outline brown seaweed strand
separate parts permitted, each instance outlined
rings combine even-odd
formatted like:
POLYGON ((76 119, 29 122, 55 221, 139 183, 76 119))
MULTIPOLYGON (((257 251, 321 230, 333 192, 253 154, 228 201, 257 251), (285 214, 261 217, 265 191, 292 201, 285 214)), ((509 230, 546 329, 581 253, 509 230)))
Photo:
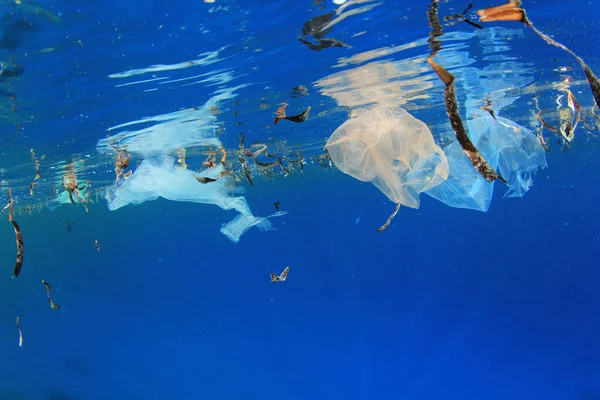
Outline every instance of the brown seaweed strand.
POLYGON ((432 52, 427 61, 434 71, 445 84, 444 97, 448 116, 456 137, 463 150, 475 168, 486 181, 491 182, 497 179, 507 183, 489 164, 473 144, 467 134, 461 119, 456 98, 454 84, 454 76, 438 64, 433 61, 433 58, 441 48, 441 43, 436 39, 443 34, 443 28, 439 20, 438 11, 438 0, 432 0, 427 13, 429 24, 432 29, 429 40, 432 52))
POLYGON ((463 150, 475 168, 486 181, 491 182, 498 179, 507 184, 509 183, 495 171, 489 164, 474 145, 467 134, 459 114, 457 101, 455 93, 454 80, 449 84, 447 84, 444 93, 445 103, 452 127, 463 150))

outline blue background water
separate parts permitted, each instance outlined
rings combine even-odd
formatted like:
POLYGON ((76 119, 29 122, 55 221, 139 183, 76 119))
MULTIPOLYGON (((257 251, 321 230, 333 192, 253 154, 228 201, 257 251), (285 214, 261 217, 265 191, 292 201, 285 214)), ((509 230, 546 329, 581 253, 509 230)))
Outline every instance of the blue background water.
MULTIPOLYGON (((522 199, 501 199, 501 186, 488 213, 451 209, 424 195, 420 210, 402 209, 388 232, 374 233, 394 207, 377 189, 336 172, 313 171, 302 176, 257 183, 246 195, 256 215, 269 215, 277 198, 289 215, 272 220, 278 231, 262 233, 252 229, 235 245, 219 232, 220 225, 236 214, 208 206, 159 200, 110 212, 100 204, 86 214, 81 207, 65 207, 20 219, 27 251, 21 278, 10 280, 14 258, 14 234, 8 222, 0 230, 0 258, 3 271, 0 317, 0 399, 203 399, 226 398, 267 399, 600 399, 600 270, 598 266, 599 226, 597 175, 597 149, 584 144, 569 153, 551 152, 548 167, 536 176, 534 188, 522 199), (48 279, 60 311, 50 311, 40 279, 48 279), (270 284, 269 272, 280 272, 286 264, 292 267, 286 283, 270 284), (14 317, 20 316, 25 345, 19 349, 14 317), (101 252, 93 248, 94 239, 100 242, 101 252), (65 225, 76 220, 69 233, 65 225)), ((120 2, 109 9, 85 2, 89 16, 99 7, 103 18, 138 17, 138 25, 128 19, 129 34, 144 30, 145 22, 159 24, 163 7, 120 2)), ((85 126, 107 126, 133 117, 105 102, 97 106, 99 115, 85 126)), ((536 19, 552 24, 565 15, 558 2, 543 7, 533 2, 528 9, 537 9, 536 19)), ((131 108, 148 115, 172 110, 148 97, 131 99, 131 108)), ((79 120, 63 120, 50 144, 75 134, 82 126, 79 120)), ((81 62, 106 74, 130 67, 88 58, 81 62)), ((206 50, 200 45, 188 52, 191 38, 168 50, 190 55, 206 50)), ((191 22, 190 11, 170 3, 173 18, 191 22)), ((592 24, 584 14, 592 9, 583 3, 567 10, 592 24)), ((75 146, 89 150, 93 134, 83 134, 75 146)), ((269 15, 268 4, 238 4, 269 15)), ((382 20, 378 29, 395 31, 392 16, 382 20)), ((158 60, 149 53, 137 65, 150 65, 158 60)), ((195 104, 187 92, 180 105, 195 104)), ((585 56, 587 49, 574 41, 574 47, 585 56)), ((299 27, 306 18, 306 13, 295 17, 299 27)), ((299 6, 290 4, 285 19, 299 6)), ((272 83, 283 91, 290 83, 272 83)), ((24 138, 15 148, 31 146, 24 138)), ((339 120, 322 129, 334 130, 339 120)), ((81 89, 82 108, 87 90, 81 89)), ((141 33, 139 46, 144 47, 145 37, 141 33)))

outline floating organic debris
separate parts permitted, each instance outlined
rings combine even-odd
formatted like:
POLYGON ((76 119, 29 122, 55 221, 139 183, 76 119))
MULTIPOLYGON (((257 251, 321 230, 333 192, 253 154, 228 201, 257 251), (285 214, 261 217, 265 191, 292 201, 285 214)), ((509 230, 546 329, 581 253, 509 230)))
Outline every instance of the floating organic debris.
POLYGON ((461 119, 456 98, 454 84, 454 76, 428 57, 427 62, 445 84, 444 97, 449 118, 457 139, 463 150, 475 168, 486 181, 491 182, 498 179, 507 184, 509 183, 493 169, 484 158, 471 141, 467 134, 461 119))
MULTIPOLYGON (((40 168, 40 162, 37 158, 32 161, 35 163, 36 169, 36 175, 30 185, 30 194, 33 198, 34 194, 34 186, 41 177, 40 168)), ((31 149, 31 154, 33 158, 36 155, 33 153, 33 149, 31 149)))
POLYGON ((543 136, 543 126, 541 126, 536 135, 540 143, 546 152, 550 152, 551 151, 547 142, 543 136))
POLYGON ((54 303, 54 302, 49 296, 48 299, 51 309, 56 310, 61 308, 58 304, 54 303))
POLYGON ((400 208, 401 204, 402 203, 398 203, 396 206, 395 210, 393 212, 388 218, 386 222, 381 227, 376 230, 377 233, 380 233, 387 229, 391 222, 398 212, 400 208))
MULTIPOLYGON (((85 200, 81 197, 80 192, 89 187, 89 181, 87 185, 79 186, 76 174, 75 173, 75 162, 73 161, 65 166, 65 173, 63 177, 63 188, 68 192, 69 198, 72 204, 76 205, 76 203, 73 196, 82 204, 86 212, 88 212, 87 203, 87 199, 85 200)), ((89 194, 89 190, 86 192, 89 194)), ((127 159, 127 163, 129 162, 127 159)))
POLYGON ((286 111, 287 103, 284 102, 278 109, 274 121, 275 126, 280 120, 285 119, 294 122, 298 123, 303 122, 307 120, 312 106, 308 106, 302 113, 292 116, 286 116, 286 111))
POLYGON ((350 48, 352 47, 343 42, 336 39, 330 38, 321 39, 317 41, 317 45, 301 37, 297 39, 302 43, 305 44, 308 48, 314 51, 320 51, 332 47, 341 47, 350 48))
POLYGON ((14 271, 14 277, 18 277, 21 271, 22 266, 23 262, 24 248, 22 235, 21 230, 17 222, 13 220, 11 220, 15 233, 16 238, 17 252, 16 261, 14 271))
POLYGON ((247 161, 243 158, 240 156, 238 158, 242 166, 243 171, 245 179, 246 179, 251 186, 253 186, 253 182, 250 175, 249 169, 247 165, 247 161))
POLYGON ((124 171, 129 165, 131 157, 127 150, 120 150, 117 154, 114 166, 115 166, 116 179, 117 183, 122 175, 126 179, 131 175, 131 171, 129 171, 129 175, 125 177, 124 171))
POLYGON ((278 211, 280 210, 280 201, 278 200, 274 202, 274 206, 277 212, 278 211))
POLYGON ((583 60, 567 47, 555 41, 537 29, 527 17, 525 9, 519 8, 521 4, 521 0, 511 0, 508 4, 493 7, 476 11, 482 22, 505 21, 519 21, 531 29, 550 45, 557 47, 571 54, 579 63, 583 69, 593 94, 596 104, 600 108, 600 81, 583 60))
POLYGON ((480 25, 476 23, 465 17, 468 11, 472 9, 474 3, 470 3, 467 7, 462 13, 449 16, 443 18, 445 22, 446 21, 453 21, 446 24, 450 26, 458 23, 463 22, 467 23, 479 29, 485 29, 480 25))
POLYGON ((270 275, 272 284, 273 283, 278 282, 282 282, 286 280, 290 270, 290 266, 286 266, 282 273, 278 276, 275 273, 271 273, 270 275))
POLYGON ((2 211, 9 209, 9 220, 12 224, 15 232, 17 251, 16 261, 14 271, 14 276, 18 277, 21 271, 23 260, 24 250, 23 239, 20 227, 17 222, 13 220, 13 205, 14 201, 12 195, 12 191, 9 187, 8 192, 9 201, 2 211))
POLYGON ((43 280, 42 279, 42 284, 44 284, 47 294, 49 295, 51 290, 51 286, 47 281, 43 280))
POLYGON ((60 309, 60 306, 53 301, 50 295, 51 287, 51 286, 47 281, 43 280, 42 279, 42 284, 44 284, 46 291, 49 304, 51 308, 55 310, 60 309))
MULTIPOLYGON (((540 110, 536 99, 536 107, 538 111, 536 117, 542 124, 542 130, 544 127, 557 135, 558 143, 562 143, 563 149, 571 147, 571 143, 575 137, 574 132, 581 119, 581 109, 573 93, 568 89, 566 89, 567 95, 567 107, 564 108, 560 100, 564 95, 559 95, 556 101, 558 106, 560 123, 558 127, 551 125, 541 117, 545 114, 545 110, 540 110)), ((541 141, 542 146, 548 151, 546 143, 541 141)), ((538 133, 538 138, 541 138, 541 130, 538 133)))
POLYGON ((100 248, 98 240, 95 240, 94 245, 94 247, 98 250, 96 251, 100 252, 100 248))
POLYGON ((442 29, 437 12, 437 0, 433 0, 428 12, 429 23, 432 28, 430 40, 433 51, 427 60, 428 63, 445 85, 444 98, 449 119, 457 139, 463 150, 475 168, 486 181, 490 182, 499 179, 508 185, 508 182, 495 171, 488 163, 474 145, 467 134, 461 119, 455 93, 454 80, 454 76, 433 60, 437 52, 441 46, 435 38, 439 37, 442 33, 442 29))
POLYGON ((212 183, 210 182, 215 182, 218 180, 213 178, 207 177, 196 177, 196 180, 201 183, 203 184, 212 183))
POLYGON ((22 331, 20 328, 20 323, 19 325, 20 319, 19 317, 16 317, 16 326, 18 330, 19 334, 19 347, 22 347, 23 343, 23 336, 22 331))

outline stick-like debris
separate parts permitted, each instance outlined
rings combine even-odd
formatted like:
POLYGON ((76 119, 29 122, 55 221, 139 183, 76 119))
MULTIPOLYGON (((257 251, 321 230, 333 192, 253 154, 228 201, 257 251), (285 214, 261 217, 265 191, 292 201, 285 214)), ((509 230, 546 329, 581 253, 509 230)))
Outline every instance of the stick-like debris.
POLYGON ((493 169, 477 149, 468 136, 461 119, 456 98, 454 84, 454 76, 430 58, 426 61, 438 75, 445 84, 444 97, 449 118, 457 139, 463 150, 475 168, 486 181, 491 182, 498 179, 507 184, 509 183, 493 169))

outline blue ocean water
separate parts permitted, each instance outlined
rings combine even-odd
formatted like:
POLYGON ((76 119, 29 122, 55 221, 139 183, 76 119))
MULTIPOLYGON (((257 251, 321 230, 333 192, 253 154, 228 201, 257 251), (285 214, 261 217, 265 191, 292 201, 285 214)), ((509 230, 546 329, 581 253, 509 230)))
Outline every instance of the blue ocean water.
MULTIPOLYGON (((25 247, 23 269, 18 279, 12 276, 16 245, 12 226, 6 221, 0 231, 2 278, 0 282, 0 399, 503 399, 590 400, 600 398, 600 270, 598 266, 599 227, 597 175, 600 165, 594 130, 580 127, 570 149, 563 151, 551 132, 545 131, 553 150, 546 155, 548 166, 535 174, 533 187, 521 198, 502 198, 506 188, 495 182, 495 195, 487 212, 451 208, 423 194, 419 209, 403 207, 386 232, 375 232, 395 207, 375 186, 308 161, 304 172, 269 179, 257 173, 252 183, 238 182, 255 216, 269 216, 277 199, 288 215, 270 219, 275 231, 248 230, 236 244, 218 231, 238 213, 209 205, 160 199, 109 211, 103 189, 114 184, 113 157, 98 150, 97 142, 111 135, 115 125, 205 104, 217 89, 247 84, 213 111, 224 131, 219 137, 227 149, 236 149, 243 131, 247 144, 275 139, 283 148, 300 149, 307 155, 321 153, 325 141, 355 108, 321 91, 316 81, 359 64, 334 67, 353 55, 365 57, 365 64, 380 61, 364 54, 426 39, 430 30, 425 16, 430 2, 411 4, 388 0, 335 26, 333 37, 353 46, 312 51, 297 41, 306 20, 337 8, 331 1, 217 1, 213 2, 6 2, 2 34, 16 44, 2 49, 2 61, 23 65, 24 73, 1 84, 9 95, 3 96, 2 189, 12 188, 25 247), (100 192, 87 211, 78 204, 57 204, 54 188, 61 185, 65 164, 84 159, 77 176, 100 192), (108 76, 160 64, 172 66, 220 49, 214 64, 146 73, 122 79, 108 76), (289 113, 311 105, 311 118, 301 124, 272 123, 274 110, 286 99, 289 113), (40 159, 41 178, 33 197, 28 190, 35 173, 29 149, 40 159), (286 282, 270 283, 269 274, 287 266, 291 268, 286 282), (52 284, 51 297, 62 308, 50 309, 42 279, 52 284), (309 96, 294 98, 288 94, 297 85, 307 86, 309 96), (24 344, 19 346, 18 316, 24 344)), ((559 66, 571 66, 572 89, 582 107, 590 111, 594 100, 578 64, 566 53, 550 46, 520 25, 496 24, 515 31, 493 51, 524 65, 495 78, 509 89, 519 75, 532 80, 516 89, 519 100, 500 114, 531 129, 532 89, 538 90, 541 107, 554 110, 562 76, 554 71, 559 66)), ((593 3, 552 1, 523 3, 534 25, 575 51, 594 71, 600 71, 597 49, 598 30, 593 3)), ((430 98, 408 98, 406 107, 433 128, 447 122, 441 88, 436 82, 430 98)), ((443 42, 449 52, 469 51, 469 61, 452 68, 494 66, 486 36, 443 42)), ((427 43, 381 56, 386 63, 428 55, 427 43)), ((462 12, 467 5, 454 0, 440 3, 440 16, 462 12)), ((205 155, 191 151, 187 164, 198 170, 205 155)), ((444 33, 475 31, 464 24, 444 27, 444 33)), ((132 151, 132 171, 146 155, 132 151)), ((476 4, 473 10, 497 5, 487 1, 476 4)), ((465 87, 458 86, 459 102, 466 99, 465 87)), ((354 10, 372 2, 353 3, 354 10)))

